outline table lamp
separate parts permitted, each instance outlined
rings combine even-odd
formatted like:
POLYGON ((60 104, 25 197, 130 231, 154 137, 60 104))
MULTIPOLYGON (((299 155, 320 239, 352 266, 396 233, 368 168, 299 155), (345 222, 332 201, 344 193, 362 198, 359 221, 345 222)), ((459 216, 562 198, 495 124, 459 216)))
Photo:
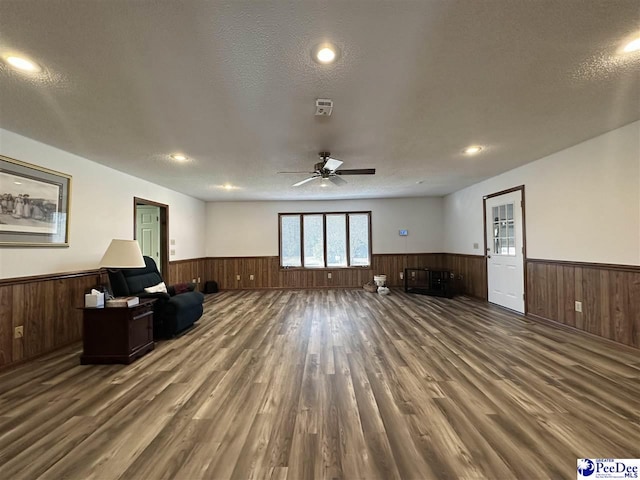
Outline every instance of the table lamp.
POLYGON ((99 265, 102 268, 109 268, 113 269, 126 268, 136 268, 145 267, 145 263, 137 241, 135 240, 129 240, 113 239, 102 258, 99 265))

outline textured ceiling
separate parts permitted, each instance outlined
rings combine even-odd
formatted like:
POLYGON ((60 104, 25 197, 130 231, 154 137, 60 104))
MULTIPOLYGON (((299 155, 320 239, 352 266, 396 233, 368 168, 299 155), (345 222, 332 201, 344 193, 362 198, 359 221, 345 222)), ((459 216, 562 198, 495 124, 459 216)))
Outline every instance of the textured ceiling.
POLYGON ((31 77, 15 72, 0 62, 0 127, 204 200, 359 198, 443 195, 580 142, 640 118, 640 53, 619 56, 619 47, 640 29, 640 3, 636 0, 296 1, 180 1, 0 0, 0 53, 17 50, 43 64, 45 73, 31 77), (347 176, 348 186, 321 188, 313 182, 294 189, 291 185, 306 175, 277 175, 280 170, 311 170, 320 150, 328 150, 348 168, 377 168, 376 176, 347 176), (312 47, 328 39, 340 47, 340 60, 332 66, 317 65, 311 58, 312 47), (315 98, 332 98, 335 103, 332 117, 314 117, 315 98), (460 151, 469 144, 483 144, 487 148, 476 157, 465 157, 460 151), (190 160, 180 165, 168 158, 169 152, 186 152, 190 160), (227 182, 239 188, 228 191, 219 187, 227 182))

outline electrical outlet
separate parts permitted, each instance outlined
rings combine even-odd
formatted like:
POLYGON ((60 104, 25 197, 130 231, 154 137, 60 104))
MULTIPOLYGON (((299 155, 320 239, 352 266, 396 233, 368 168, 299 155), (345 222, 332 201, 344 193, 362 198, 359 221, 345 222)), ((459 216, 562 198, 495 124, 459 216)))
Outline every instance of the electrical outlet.
POLYGON ((254 276, 252 273, 250 276, 250 280, 254 280, 254 276))
POLYGON ((16 326, 14 330, 14 339, 21 338, 25 335, 24 334, 23 326, 16 326))
POLYGON ((402 280, 404 277, 404 273, 402 272, 399 273, 399 278, 402 280))
POLYGON ((175 245, 176 242, 175 239, 171 239, 170 241, 170 245, 175 245))
POLYGON ((236 279, 238 282, 241 278, 240 275, 236 275, 236 279))
POLYGON ((327 277, 329 279, 333 278, 332 277, 332 273, 330 272, 328 272, 327 277))
POLYGON ((170 251, 170 255, 173 256, 176 254, 175 251, 175 249, 171 249, 170 251))
POLYGON ((578 301, 575 301, 575 311, 581 313, 582 313, 582 302, 578 301))
POLYGON ((473 249, 479 249, 479 244, 477 243, 473 243, 473 249))

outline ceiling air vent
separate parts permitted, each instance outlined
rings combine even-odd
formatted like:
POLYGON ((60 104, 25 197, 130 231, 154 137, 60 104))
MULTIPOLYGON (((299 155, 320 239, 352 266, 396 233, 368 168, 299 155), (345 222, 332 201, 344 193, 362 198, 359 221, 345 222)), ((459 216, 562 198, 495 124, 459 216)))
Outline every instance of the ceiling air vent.
POLYGON ((316 109, 315 116, 330 116, 332 112, 333 105, 333 101, 329 99, 316 99, 316 109))

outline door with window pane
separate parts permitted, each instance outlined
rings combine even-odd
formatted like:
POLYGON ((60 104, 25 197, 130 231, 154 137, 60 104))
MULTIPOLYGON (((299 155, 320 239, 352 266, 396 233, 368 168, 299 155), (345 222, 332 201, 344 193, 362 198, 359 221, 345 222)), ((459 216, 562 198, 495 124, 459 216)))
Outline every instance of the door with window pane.
POLYGON ((486 204, 487 267, 488 295, 489 302, 494 303, 524 314, 524 279, 522 211, 522 191, 518 190, 503 195, 487 198, 486 204))

